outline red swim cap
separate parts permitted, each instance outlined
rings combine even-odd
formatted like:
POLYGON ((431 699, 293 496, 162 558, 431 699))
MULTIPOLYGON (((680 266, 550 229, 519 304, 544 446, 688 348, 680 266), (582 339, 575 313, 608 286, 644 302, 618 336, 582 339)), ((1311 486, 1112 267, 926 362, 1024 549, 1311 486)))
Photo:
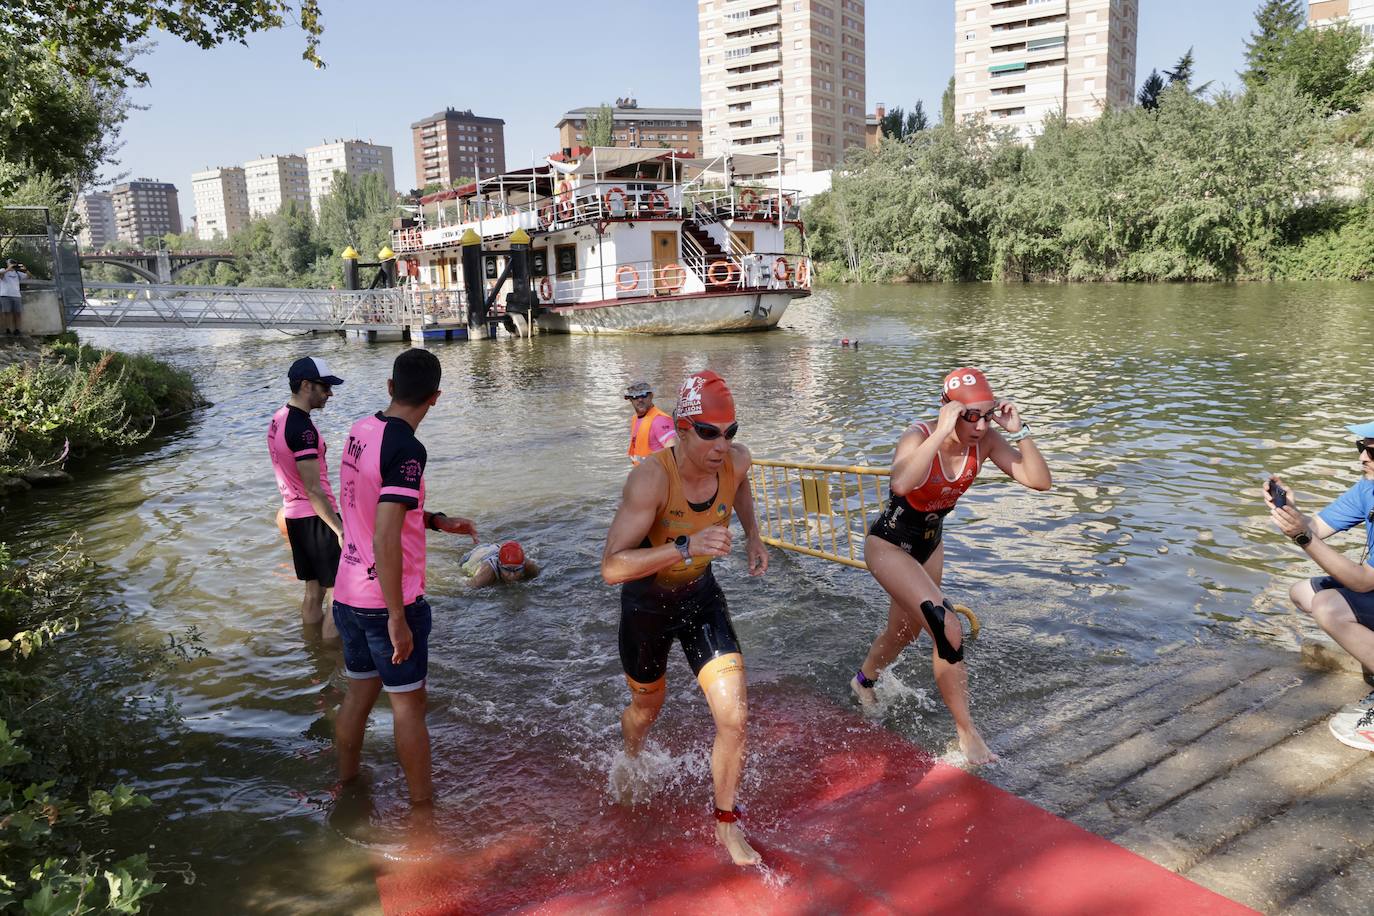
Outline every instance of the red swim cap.
POLYGON ((502 544, 499 549, 498 558, 499 564, 503 566, 523 566, 525 562, 525 554, 520 544, 515 541, 509 541, 502 544))
POLYGON ((722 378, 710 370, 704 370, 688 377, 682 384, 675 412, 679 425, 689 425, 693 421, 723 426, 735 421, 735 406, 731 392, 722 378))
POLYGON ((945 378, 943 388, 943 397, 944 401, 955 400, 967 404, 995 400, 995 396, 983 372, 974 367, 964 367, 953 370, 945 378))

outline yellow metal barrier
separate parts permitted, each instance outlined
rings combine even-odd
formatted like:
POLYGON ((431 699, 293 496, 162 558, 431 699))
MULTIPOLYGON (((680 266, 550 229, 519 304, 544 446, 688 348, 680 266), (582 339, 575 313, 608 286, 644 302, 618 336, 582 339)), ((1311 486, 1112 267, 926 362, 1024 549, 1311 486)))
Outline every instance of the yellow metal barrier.
MULTIPOLYGON (((883 479, 889 476, 889 469, 862 466, 785 462, 754 457, 750 473, 751 490, 764 544, 865 570, 867 566, 862 555, 869 514, 881 510, 884 502, 883 479)), ((970 620, 970 638, 976 637, 981 627, 976 615, 966 606, 955 604, 955 610, 970 620)))

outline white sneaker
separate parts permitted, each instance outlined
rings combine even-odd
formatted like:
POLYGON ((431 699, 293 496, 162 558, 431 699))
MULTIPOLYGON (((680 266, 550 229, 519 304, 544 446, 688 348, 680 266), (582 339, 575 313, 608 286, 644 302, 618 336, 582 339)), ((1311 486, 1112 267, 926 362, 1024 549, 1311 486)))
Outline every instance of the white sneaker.
MULTIPOLYGON (((1339 711, 1328 723, 1334 737, 1343 744, 1361 750, 1374 751, 1374 704, 1362 709, 1360 703, 1339 711)), ((1373 694, 1365 700, 1371 701, 1373 694)))

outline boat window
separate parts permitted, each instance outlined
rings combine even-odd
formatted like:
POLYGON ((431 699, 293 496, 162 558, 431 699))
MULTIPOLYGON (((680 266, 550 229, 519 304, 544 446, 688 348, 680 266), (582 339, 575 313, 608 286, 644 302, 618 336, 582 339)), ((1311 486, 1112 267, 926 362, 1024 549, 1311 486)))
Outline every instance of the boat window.
POLYGON ((539 249, 531 249, 531 273, 533 276, 540 277, 547 275, 547 251, 539 249))
POLYGON ((498 278, 498 262, 496 256, 487 256, 484 260, 485 279, 492 280, 498 278))
POLYGON ((555 249, 556 267, 556 273, 561 274, 573 273, 577 270, 576 249, 576 244, 558 245, 555 249))

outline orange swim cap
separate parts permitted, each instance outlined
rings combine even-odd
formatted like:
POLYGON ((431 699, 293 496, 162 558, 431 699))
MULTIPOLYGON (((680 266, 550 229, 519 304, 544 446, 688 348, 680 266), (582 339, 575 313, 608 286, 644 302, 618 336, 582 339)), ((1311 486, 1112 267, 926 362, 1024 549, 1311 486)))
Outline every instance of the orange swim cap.
POLYGON ((974 367, 964 367, 953 370, 944 378, 942 401, 956 400, 966 404, 995 400, 995 396, 983 372, 974 367))
POLYGON ((507 541, 500 546, 498 554, 498 563, 503 566, 523 566, 526 558, 521 545, 515 541, 507 541))
POLYGON ((686 378, 680 389, 675 415, 680 426, 689 425, 693 421, 725 426, 735 421, 735 406, 731 392, 722 378, 711 370, 704 370, 686 378))

